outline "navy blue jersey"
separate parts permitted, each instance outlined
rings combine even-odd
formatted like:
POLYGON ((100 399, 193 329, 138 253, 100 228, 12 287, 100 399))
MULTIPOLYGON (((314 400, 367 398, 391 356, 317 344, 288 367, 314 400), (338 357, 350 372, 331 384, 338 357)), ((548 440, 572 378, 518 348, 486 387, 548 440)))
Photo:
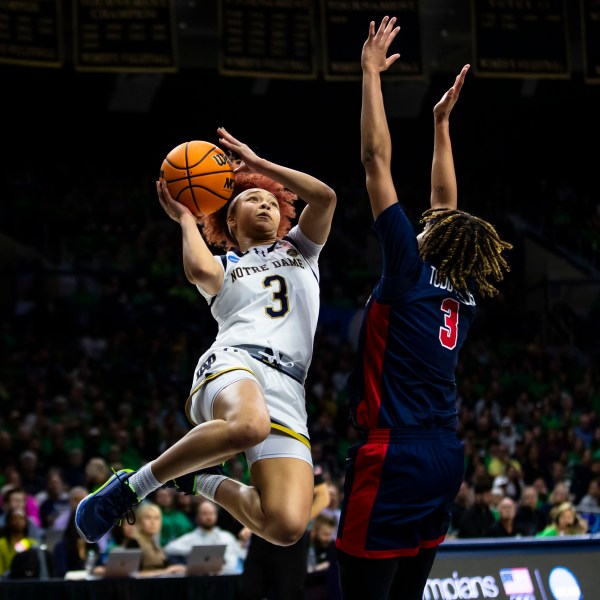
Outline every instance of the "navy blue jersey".
POLYGON ((459 352, 476 313, 475 299, 470 291, 457 292, 446 277, 439 277, 435 266, 421 259, 414 230, 400 205, 396 203, 380 214, 373 227, 380 240, 383 253, 383 272, 366 305, 357 350, 358 361, 351 379, 350 409, 355 424, 360 430, 416 428, 455 428, 457 418, 455 373, 459 352))
POLYGON ((366 305, 361 328, 356 364, 350 384, 350 407, 354 422, 362 434, 360 442, 349 449, 346 461, 344 494, 336 543, 337 548, 350 555, 367 558, 390 558, 416 555, 420 548, 435 548, 444 540, 450 520, 449 507, 459 489, 464 469, 464 447, 456 435, 457 418, 455 373, 459 351, 475 316, 475 300, 469 291, 457 292, 446 278, 439 277, 434 266, 420 258, 414 230, 400 206, 395 203, 380 214, 373 227, 383 248, 383 272, 366 305))

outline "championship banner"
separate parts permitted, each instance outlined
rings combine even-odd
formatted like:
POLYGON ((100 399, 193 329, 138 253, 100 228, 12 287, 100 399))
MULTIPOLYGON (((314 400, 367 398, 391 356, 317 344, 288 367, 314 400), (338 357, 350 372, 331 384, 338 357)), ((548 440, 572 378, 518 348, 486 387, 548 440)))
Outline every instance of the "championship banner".
POLYGON ((586 83, 600 83, 600 0, 581 0, 581 24, 583 51, 584 76, 586 83))
POLYGON ((314 0, 221 0, 219 4, 218 23, 220 44, 219 55, 219 73, 223 75, 280 78, 317 79, 315 51, 316 46, 314 0))
POLYGON ((173 72, 177 70, 176 49, 176 34, 174 4, 175 0, 73 0, 74 67, 78 71, 141 72, 173 72))
POLYGON ((472 13, 473 65, 475 74, 480 76, 516 78, 569 78, 571 69, 569 51, 566 6, 566 0, 529 0, 525 2, 510 2, 494 0, 471 0, 472 13))
POLYGON ((20 0, 16 2, 9 0, 0 0, 0 62, 17 65, 51 67, 63 67, 64 53, 61 8, 60 0, 20 0))
POLYGON ((397 24, 401 26, 401 31, 395 41, 396 51, 401 53, 401 57, 386 73, 386 80, 423 80, 423 69, 421 47, 421 37, 419 13, 419 4, 417 0, 321 0, 321 20, 323 31, 323 70, 325 80, 360 80, 362 76, 360 61, 362 46, 367 37, 369 22, 374 20, 377 28, 384 16, 397 16, 397 24))

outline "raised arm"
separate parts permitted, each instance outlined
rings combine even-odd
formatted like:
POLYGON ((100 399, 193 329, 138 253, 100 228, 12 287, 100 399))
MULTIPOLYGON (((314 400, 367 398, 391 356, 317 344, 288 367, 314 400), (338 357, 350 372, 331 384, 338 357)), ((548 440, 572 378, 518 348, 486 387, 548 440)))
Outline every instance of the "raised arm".
POLYGON ((184 271, 187 278, 191 283, 198 285, 206 292, 213 295, 219 292, 224 278, 223 268, 215 261, 211 251, 202 237, 195 218, 187 207, 172 198, 164 181, 156 181, 158 198, 167 215, 180 224, 182 235, 182 247, 184 271))
POLYGON ((366 172, 366 185, 370 200, 374 220, 384 210, 398 200, 391 172, 392 147, 381 87, 381 72, 385 71, 401 56, 397 53, 387 57, 389 47, 401 28, 395 27, 396 17, 389 18, 385 16, 376 32, 374 20, 370 23, 368 37, 363 46, 361 58, 362 78, 362 104, 360 128, 361 132, 361 160, 366 172))
POLYGON ((248 170, 262 174, 278 182, 293 192, 307 204, 300 216, 299 223, 303 233, 313 242, 319 244, 325 243, 329 234, 336 203, 336 195, 333 189, 318 179, 305 173, 282 166, 260 157, 247 145, 239 141, 223 128, 218 128, 219 143, 239 156, 242 162, 235 171, 248 170))
POLYGON ((453 85, 445 93, 439 102, 433 108, 434 122, 434 145, 431 175, 431 189, 430 204, 431 208, 442 208, 457 209, 457 186, 449 128, 449 120, 450 114, 458 98, 468 70, 470 65, 466 64, 457 76, 453 85))

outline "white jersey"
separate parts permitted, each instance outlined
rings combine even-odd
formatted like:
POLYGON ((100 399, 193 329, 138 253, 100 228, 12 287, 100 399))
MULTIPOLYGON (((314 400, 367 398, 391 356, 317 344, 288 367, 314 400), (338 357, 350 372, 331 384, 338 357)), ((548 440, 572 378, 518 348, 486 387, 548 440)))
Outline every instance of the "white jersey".
POLYGON ((318 258, 323 246, 311 242, 296 225, 284 239, 273 244, 256 246, 243 253, 233 250, 222 256, 215 256, 215 260, 224 267, 224 283, 217 295, 211 296, 198 286, 200 292, 210 305, 212 313, 218 325, 218 332, 211 348, 219 348, 244 344, 251 344, 273 349, 307 373, 312 359, 314 337, 318 319, 320 298, 318 258))

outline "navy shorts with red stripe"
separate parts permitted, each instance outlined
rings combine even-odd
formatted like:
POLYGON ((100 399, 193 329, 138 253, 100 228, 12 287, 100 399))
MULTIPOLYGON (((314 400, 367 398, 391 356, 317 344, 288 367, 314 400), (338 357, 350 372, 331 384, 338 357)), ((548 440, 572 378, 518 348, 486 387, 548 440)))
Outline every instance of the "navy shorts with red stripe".
POLYGON ((336 546, 347 554, 368 558, 388 558, 417 555, 419 548, 435 548, 444 540, 450 523, 450 506, 459 490, 464 475, 464 448, 455 431, 444 429, 412 429, 396 430, 370 430, 367 440, 349 448, 347 459, 343 500, 336 546))

